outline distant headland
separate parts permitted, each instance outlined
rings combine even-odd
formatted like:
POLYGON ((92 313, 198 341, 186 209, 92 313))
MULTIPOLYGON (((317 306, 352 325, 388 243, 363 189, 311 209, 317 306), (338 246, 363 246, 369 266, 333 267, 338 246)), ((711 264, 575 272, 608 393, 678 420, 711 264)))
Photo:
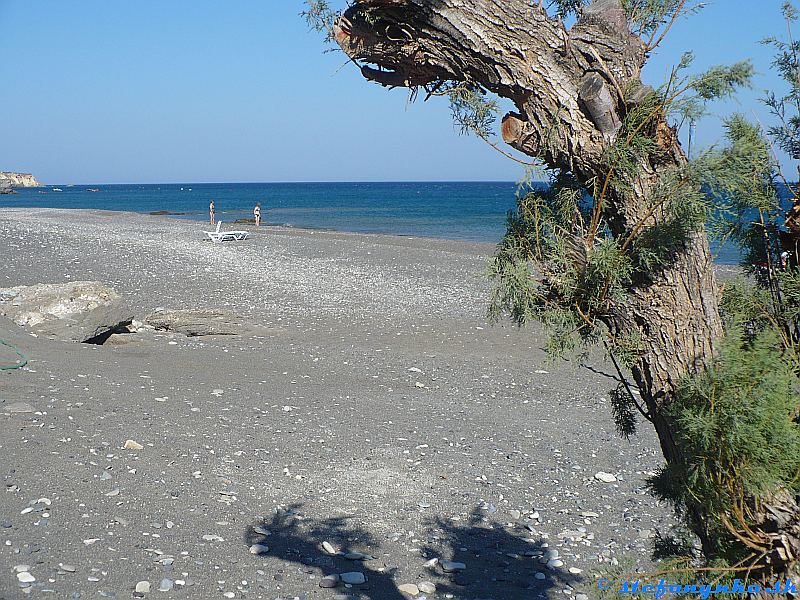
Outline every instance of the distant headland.
POLYGON ((16 187, 41 187, 42 184, 30 173, 0 172, 0 193, 11 193, 11 190, 16 187))

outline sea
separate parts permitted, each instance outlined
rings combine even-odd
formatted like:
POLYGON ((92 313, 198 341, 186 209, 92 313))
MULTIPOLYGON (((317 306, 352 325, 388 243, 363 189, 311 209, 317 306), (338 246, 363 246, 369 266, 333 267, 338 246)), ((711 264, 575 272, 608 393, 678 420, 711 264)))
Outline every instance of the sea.
MULTIPOLYGON (((107 210, 146 213, 167 213, 171 218, 207 221, 209 201, 213 199, 218 220, 231 223, 239 219, 251 218, 255 203, 261 202, 263 223, 290 227, 466 241, 495 244, 503 237, 508 212, 514 208, 518 184, 513 182, 353 182, 349 183, 230 183, 49 185, 41 188, 21 188, 13 195, 0 195, 0 207, 34 207, 107 210)), ((738 249, 731 244, 713 248, 720 264, 740 264, 741 258, 738 249)))

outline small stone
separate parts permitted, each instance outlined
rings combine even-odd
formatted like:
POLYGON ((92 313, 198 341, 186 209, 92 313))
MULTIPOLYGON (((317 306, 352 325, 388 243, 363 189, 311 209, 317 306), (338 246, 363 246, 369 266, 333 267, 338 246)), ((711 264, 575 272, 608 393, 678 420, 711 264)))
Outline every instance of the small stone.
POLYGON ((356 585, 360 585, 365 583, 366 579, 365 575, 360 572, 348 572, 340 574, 341 581, 346 584, 356 585))
POLYGON ((578 574, 582 573, 582 569, 575 567, 571 567, 567 570, 572 574, 578 574))
POLYGON ((432 568, 436 566, 437 563, 438 565, 439 559, 437 558, 432 558, 424 563, 425 568, 432 568))
POLYGON ((589 600, 589 596, 585 594, 580 593, 576 595, 575 600, 589 600))
POLYGON ((173 587, 173 581, 167 578, 164 578, 160 583, 159 587, 159 591, 164 592, 170 591, 173 587))
POLYGON ((509 514, 514 520, 520 519, 521 515, 521 512, 517 510, 511 510, 509 514))
POLYGON ((444 560, 440 562, 442 567, 445 572, 455 572, 462 571, 466 569, 466 565, 461 562, 450 561, 444 560))
POLYGON ((612 483, 617 481, 617 477, 610 473, 602 472, 602 471, 595 474, 594 477, 598 480, 605 483, 612 483))
POLYGON ((420 591, 427 594, 434 594, 436 591, 436 585, 431 582, 423 581, 418 584, 417 586, 420 591))
POLYGON ((413 597, 419 595, 420 591, 417 585, 413 584, 403 584, 398 586, 398 589, 401 593, 409 595, 413 597))
POLYGON ((225 539, 218 535, 207 534, 202 536, 202 539, 205 541, 214 542, 216 541, 221 542, 225 539))
POLYGON ((251 554, 258 555, 265 554, 269 552, 269 547, 263 544, 254 544, 250 546, 249 550, 251 554))
POLYGON ((17 578, 20 583, 32 583, 36 581, 36 579, 33 575, 26 571, 22 571, 17 573, 17 578))
POLYGON ((338 553, 337 552, 333 545, 326 541, 322 542, 322 547, 325 552, 330 555, 335 555, 338 553))
POLYGON ((26 572, 30 570, 31 566, 24 564, 20 564, 22 565, 17 565, 13 567, 13 570, 18 573, 22 572, 26 572))
POLYGON ((222 595, 226 598, 235 598, 235 593, 233 592, 226 592, 222 595))
POLYGON ((537 572, 534 576, 536 580, 544 580, 546 579, 546 575, 545 574, 541 572, 537 572))
POLYGON ((71 573, 73 573, 77 570, 74 566, 67 564, 60 563, 59 565, 60 569, 66 572, 71 573))
POLYGON ((116 488, 110 491, 105 494, 106 497, 112 497, 116 496, 120 494, 120 489, 118 488, 116 488))
POLYGON ((363 554, 358 552, 348 552, 341 555, 345 558, 352 561, 359 561, 368 558, 368 555, 363 554))
POLYGON ((552 559, 547 562, 547 566, 552 569, 558 568, 563 566, 564 564, 562 560, 555 558, 557 559, 552 559))
POLYGON ((124 449, 133 450, 140 450, 144 449, 144 446, 133 440, 130 440, 130 439, 125 442, 123 447, 124 449))
MULTIPOLYGON (((265 536, 270 536, 272 532, 265 527, 261 526, 257 526, 253 528, 253 531, 257 534, 265 536)), ((168 528, 169 526, 169 522, 168 522, 168 528)))
POLYGON ((149 581, 141 581, 137 583, 135 587, 135 591, 144 594, 149 593, 150 589, 150 585, 149 581))
POLYGON ((319 583, 319 587, 324 588, 334 588, 338 586, 340 582, 340 577, 336 574, 332 574, 334 575, 329 575, 322 578, 319 583))

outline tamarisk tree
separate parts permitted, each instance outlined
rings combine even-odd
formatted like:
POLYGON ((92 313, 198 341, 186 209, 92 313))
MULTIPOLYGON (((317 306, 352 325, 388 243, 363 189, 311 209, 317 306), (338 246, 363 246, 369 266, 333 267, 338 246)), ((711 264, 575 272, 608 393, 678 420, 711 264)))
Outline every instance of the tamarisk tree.
MULTIPOLYGON (((649 56, 680 17, 691 10, 684 0, 558 0, 547 7, 539 0, 356 0, 341 12, 320 0, 308 2, 306 17, 347 55, 366 79, 384 86, 409 88, 414 95, 449 95, 457 122, 489 141, 499 97, 514 107, 499 123, 503 141, 553 173, 550 189, 523 195, 490 267, 496 284, 491 305, 496 314, 508 312, 519 324, 533 319, 547 325, 552 350, 567 351, 582 342, 603 342, 616 363, 623 382, 613 397, 620 430, 628 434, 638 413, 654 425, 667 465, 690 466, 685 425, 671 408, 691 380, 711 370, 725 332, 720 294, 705 226, 711 206, 703 184, 709 173, 722 173, 726 158, 719 154, 691 164, 678 141, 677 127, 682 121, 697 118, 706 102, 729 94, 748 82, 753 70, 749 63, 715 68, 701 75, 687 75, 692 56, 682 56, 669 81, 655 89, 642 81, 642 70, 649 56), (635 384, 628 384, 622 371, 630 372, 635 384)), ((680 505, 709 562, 724 557, 766 580, 775 575, 792 575, 800 555, 800 512, 795 494, 779 493, 762 498, 744 497, 737 509, 748 513, 740 519, 722 514, 731 507, 708 503, 701 497, 683 493, 680 505), (722 536, 741 551, 732 552, 722 536)))

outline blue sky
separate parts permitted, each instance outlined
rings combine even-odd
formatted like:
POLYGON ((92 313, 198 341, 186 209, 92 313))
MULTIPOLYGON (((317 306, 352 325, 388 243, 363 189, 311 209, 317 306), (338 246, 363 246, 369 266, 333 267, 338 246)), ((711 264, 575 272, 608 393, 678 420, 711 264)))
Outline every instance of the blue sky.
MULTIPOLYGON (((304 5, 297 0, 187 0, 119 2, 104 0, 0 0, 0 59, 2 63, 0 170, 32 171, 46 183, 398 180, 517 180, 522 168, 476 140, 456 134, 445 99, 409 105, 405 90, 388 91, 364 81, 339 53, 323 53, 323 46, 298 15, 304 5)), ((678 24, 645 73, 649 83, 660 83, 685 49, 695 51, 697 69, 752 57, 759 71, 754 90, 742 93, 738 100, 711 108, 720 116, 737 110, 767 116, 756 100, 776 79, 769 73, 770 51, 757 45, 761 37, 786 31, 779 12, 781 0, 716 0, 699 15, 678 24)), ((709 145, 718 139, 722 128, 714 118, 698 128, 698 142, 709 145)))

